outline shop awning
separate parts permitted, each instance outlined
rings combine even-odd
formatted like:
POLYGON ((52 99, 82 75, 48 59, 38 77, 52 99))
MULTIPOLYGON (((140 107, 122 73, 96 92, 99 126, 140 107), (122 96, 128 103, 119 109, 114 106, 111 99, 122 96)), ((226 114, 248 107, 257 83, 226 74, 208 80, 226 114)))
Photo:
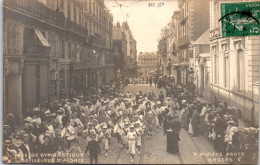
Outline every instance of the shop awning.
POLYGON ((45 38, 40 30, 36 29, 34 29, 34 31, 38 38, 42 44, 43 46, 50 47, 49 43, 48 42, 45 38))

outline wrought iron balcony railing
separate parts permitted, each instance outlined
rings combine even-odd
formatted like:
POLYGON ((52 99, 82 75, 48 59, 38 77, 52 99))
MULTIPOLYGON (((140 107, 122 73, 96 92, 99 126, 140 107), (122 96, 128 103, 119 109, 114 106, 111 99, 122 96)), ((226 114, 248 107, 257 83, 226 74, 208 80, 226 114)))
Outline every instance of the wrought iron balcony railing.
POLYGON ((3 6, 6 7, 10 8, 19 12, 26 15, 30 16, 39 20, 43 20, 47 23, 49 23, 57 26, 64 27, 65 23, 65 17, 63 13, 49 8, 36 0, 19 0, 21 1, 13 0, 5 0, 7 1, 3 1, 3 6))

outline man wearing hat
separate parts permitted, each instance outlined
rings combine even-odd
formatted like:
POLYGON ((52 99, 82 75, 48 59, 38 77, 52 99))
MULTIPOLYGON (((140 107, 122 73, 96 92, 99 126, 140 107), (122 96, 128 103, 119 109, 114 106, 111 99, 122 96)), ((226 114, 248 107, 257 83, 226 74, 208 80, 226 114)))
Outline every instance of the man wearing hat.
POLYGON ((214 130, 216 134, 216 137, 213 142, 214 146, 214 150, 215 150, 222 153, 224 155, 225 155, 226 149, 226 145, 224 141, 225 137, 224 138, 225 134, 225 125, 226 127, 224 117, 221 113, 218 112, 216 117, 215 126, 214 130))
POLYGON ((90 164, 93 164, 93 160, 95 160, 95 164, 98 164, 98 155, 101 151, 100 146, 98 142, 97 140, 96 142, 96 135, 94 134, 91 135, 91 139, 88 143, 85 151, 85 155, 89 150, 90 155, 89 153, 90 157, 90 164))
POLYGON ((164 101, 164 97, 165 97, 163 93, 163 91, 161 91, 159 95, 159 99, 161 103, 161 105, 164 101))
POLYGON ((173 120, 170 124, 173 131, 173 138, 172 140, 173 144, 172 148, 173 146, 173 154, 178 154, 179 152, 178 140, 179 142, 180 140, 179 136, 181 128, 181 124, 179 120, 179 118, 177 114, 175 114, 173 118, 173 120))

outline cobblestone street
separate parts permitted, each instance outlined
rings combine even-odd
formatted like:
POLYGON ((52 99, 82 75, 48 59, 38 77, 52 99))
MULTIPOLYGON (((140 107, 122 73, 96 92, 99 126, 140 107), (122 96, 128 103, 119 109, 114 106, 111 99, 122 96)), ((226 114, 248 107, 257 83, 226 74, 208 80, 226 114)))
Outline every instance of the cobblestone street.
POLYGON ((2 4, 3 16, 2 75, 2 160, 3 164, 173 164, 259 164, 259 72, 260 30, 258 25, 260 21, 260 0, 233 0, 229 3, 224 0, 65 0, 4 0, 2 4))
MULTIPOLYGON (((214 153, 213 144, 208 140, 206 136, 202 135, 195 137, 191 137, 185 129, 181 129, 180 138, 181 139, 179 143, 180 153, 179 155, 174 155, 166 152, 166 136, 162 135, 164 134, 161 128, 158 132, 153 132, 151 139, 146 136, 144 138, 142 153, 141 155, 135 154, 135 163, 138 164, 140 163, 145 164, 186 164, 195 163, 202 164, 200 163, 207 164, 222 163, 220 157, 201 156, 197 154, 204 154, 208 153, 212 154, 214 153)), ((130 163, 130 155, 126 153, 126 149, 120 149, 120 145, 117 142, 116 138, 112 137, 110 146, 109 151, 108 157, 105 157, 104 150, 101 143, 102 152, 99 158, 99 163, 104 164, 115 164, 113 163, 121 164, 125 164, 130 163)), ((145 84, 139 84, 135 85, 130 84, 129 86, 125 88, 125 92, 129 91, 133 94, 141 90, 143 93, 147 93, 150 91, 154 91, 157 96, 160 91, 164 91, 163 89, 159 89, 154 86, 150 87, 149 85, 145 84)), ((81 139, 81 148, 84 152, 86 145, 83 139, 81 139)), ((89 162, 88 156, 85 156, 86 163, 89 162)))

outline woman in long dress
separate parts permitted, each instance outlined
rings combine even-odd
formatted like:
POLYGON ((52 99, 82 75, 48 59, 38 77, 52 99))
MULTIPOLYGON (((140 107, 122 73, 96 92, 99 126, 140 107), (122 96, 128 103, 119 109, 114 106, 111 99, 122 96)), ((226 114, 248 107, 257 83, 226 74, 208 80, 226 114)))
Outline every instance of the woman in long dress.
POLYGON ((167 138, 167 152, 174 154, 178 154, 179 153, 179 149, 178 142, 180 140, 179 135, 181 127, 181 125, 178 119, 178 118, 177 114, 172 120, 172 116, 171 119, 169 122, 167 131, 166 129, 167 134, 166 132, 167 138))
POLYGON ((178 143, 180 140, 179 136, 181 128, 181 124, 179 120, 178 121, 178 116, 176 115, 173 120, 172 124, 171 125, 173 131, 172 140, 172 148, 173 154, 178 154, 179 152, 179 148, 178 143))
POLYGON ((171 123, 172 117, 168 115, 165 117, 167 117, 164 122, 163 129, 164 127, 164 133, 166 134, 167 144, 167 150, 165 150, 169 153, 173 153, 172 147, 173 131, 171 127, 171 123))
POLYGON ((183 108, 180 113, 179 118, 179 119, 181 122, 181 127, 187 129, 188 127, 187 120, 188 114, 188 110, 185 108, 183 108))

